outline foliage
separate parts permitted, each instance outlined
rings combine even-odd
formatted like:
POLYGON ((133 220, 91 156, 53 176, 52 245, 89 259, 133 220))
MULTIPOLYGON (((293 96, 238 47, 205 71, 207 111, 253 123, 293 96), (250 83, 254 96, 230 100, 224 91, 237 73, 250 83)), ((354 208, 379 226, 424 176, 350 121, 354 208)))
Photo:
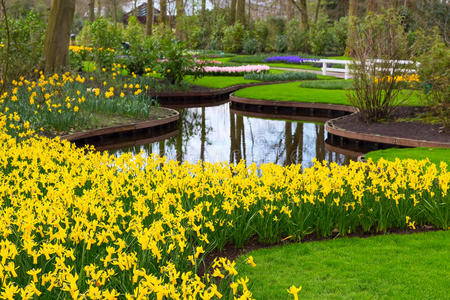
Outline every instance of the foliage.
POLYGON ((78 45, 91 48, 91 50, 93 59, 99 67, 111 67, 115 61, 115 51, 121 48, 121 45, 123 37, 123 32, 122 28, 113 24, 107 20, 99 16, 93 23, 86 22, 76 40, 78 45), (109 50, 111 51, 104 51, 109 50))
MULTIPOLYGON (((217 257, 206 276, 198 276, 200 266, 208 267, 204 257, 230 243, 240 248, 254 235, 263 243, 273 244, 286 237, 300 241, 313 232, 317 237, 327 237, 337 230, 341 236, 357 232, 386 231, 393 228, 418 228, 426 224, 447 230, 449 224, 448 214, 450 174, 443 163, 439 166, 410 160, 391 162, 381 160, 377 163, 352 163, 348 166, 328 165, 316 162, 312 168, 302 170, 300 164, 286 167, 270 164, 246 167, 244 162, 236 165, 203 163, 196 164, 169 162, 163 158, 125 155, 117 157, 76 147, 67 142, 38 138, 19 143, 1 131, 0 140, 0 173, 4 178, 0 200, 0 218, 2 273, 2 293, 14 296, 20 293, 47 298, 68 298, 74 295, 92 298, 102 295, 172 298, 188 298, 194 294, 222 296, 226 299, 250 294, 246 279, 239 278, 234 262, 217 257)), ((7 120, 3 117, 0 124, 4 125, 7 120)))
POLYGON ((287 51, 288 47, 288 41, 286 35, 278 35, 275 37, 274 50, 277 52, 283 53, 287 51))
POLYGON ((257 52, 264 52, 268 45, 268 41, 269 31, 267 24, 263 20, 259 20, 255 22, 253 30, 254 34, 254 38, 256 39, 258 47, 257 52))
POLYGON ((244 75, 244 78, 247 79, 254 80, 271 82, 282 81, 306 80, 312 80, 317 79, 317 75, 313 73, 301 72, 286 72, 282 73, 252 73, 244 75))
POLYGON ((0 27, 0 69, 1 79, 7 83, 22 76, 30 76, 35 68, 39 68, 43 45, 43 40, 45 29, 45 25, 39 16, 33 13, 29 13, 24 16, 16 18, 9 18, 9 26, 10 36, 9 53, 7 53, 8 48, 6 27, 2 20, 0 27), (7 74, 5 74, 5 64, 9 64, 7 74))
POLYGON ((420 63, 418 75, 423 83, 424 95, 425 101, 440 118, 446 130, 450 131, 450 88, 449 81, 450 59, 450 49, 438 39, 436 39, 429 49, 422 55, 418 59, 420 63))
POLYGON ((246 36, 248 37, 244 40, 243 47, 243 52, 249 54, 253 55, 254 54, 260 49, 260 47, 257 40, 254 37, 250 36, 246 36))
POLYGON ((60 75, 56 74, 46 78, 41 72, 38 79, 34 81, 27 80, 23 78, 12 82, 12 89, 0 97, 0 110, 12 120, 16 120, 9 127, 9 133, 19 137, 24 137, 22 131, 27 132, 36 131, 51 135, 68 132, 75 129, 85 129, 92 125, 96 113, 126 116, 139 119, 145 119, 149 116, 152 103, 146 92, 151 81, 148 77, 142 78, 127 75, 122 66, 118 65, 109 70, 104 69, 93 72, 91 77, 86 78, 76 74, 67 73, 60 75))
POLYGON ((178 84, 182 81, 184 76, 188 74, 192 74, 196 77, 200 76, 203 71, 202 65, 196 63, 194 58, 187 51, 186 44, 177 40, 171 35, 168 34, 160 38, 159 43, 157 47, 158 55, 161 58, 156 67, 161 76, 171 84, 178 84))
POLYGON ((330 43, 332 43, 332 38, 331 36, 327 18, 322 17, 318 19, 317 23, 312 24, 309 33, 309 42, 311 49, 311 53, 315 55, 324 55, 329 47, 330 43))
POLYGON ((381 119, 389 118, 390 114, 395 106, 399 104, 399 97, 403 83, 396 79, 408 75, 409 71, 416 68, 414 62, 398 62, 402 60, 411 61, 408 55, 406 34, 403 28, 401 19, 394 10, 389 10, 380 15, 375 15, 369 14, 365 21, 354 27, 354 35, 349 41, 350 50, 353 54, 355 61, 351 66, 355 88, 349 95, 350 102, 359 109, 362 119, 367 122, 375 122, 381 119))
POLYGON ((233 26, 229 26, 224 29, 223 44, 223 49, 227 52, 238 53, 242 52, 243 48, 244 34, 245 30, 243 25, 239 23, 235 23, 233 26))
POLYGON ((308 46, 308 34, 306 30, 301 29, 301 25, 300 21, 296 18, 291 20, 287 23, 286 36, 287 34, 288 44, 288 51, 293 52, 304 52, 307 50, 308 46))
POLYGON ((269 57, 266 55, 258 54, 256 55, 237 56, 232 57, 229 61, 229 62, 240 63, 244 64, 245 63, 264 63, 265 58, 269 57))

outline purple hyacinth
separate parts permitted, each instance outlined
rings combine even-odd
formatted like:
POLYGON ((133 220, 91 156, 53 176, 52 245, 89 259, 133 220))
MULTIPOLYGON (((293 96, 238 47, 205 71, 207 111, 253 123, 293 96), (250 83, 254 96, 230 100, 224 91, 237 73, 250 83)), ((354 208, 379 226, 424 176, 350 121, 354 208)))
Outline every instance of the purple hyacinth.
POLYGON ((264 59, 264 62, 281 62, 293 64, 300 64, 306 62, 314 62, 319 60, 320 59, 308 58, 303 58, 299 56, 275 56, 271 57, 264 59))

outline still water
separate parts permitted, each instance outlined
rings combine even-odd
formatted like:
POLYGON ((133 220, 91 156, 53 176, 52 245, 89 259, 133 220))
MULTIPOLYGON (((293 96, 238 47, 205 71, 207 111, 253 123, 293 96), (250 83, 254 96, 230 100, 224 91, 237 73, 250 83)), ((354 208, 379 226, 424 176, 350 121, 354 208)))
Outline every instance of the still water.
POLYGON ((108 151, 115 155, 119 155, 126 152, 136 154, 142 151, 147 155, 154 153, 172 160, 195 162, 201 160, 212 162, 218 162, 227 161, 231 163, 236 163, 243 159, 248 164, 255 163, 259 165, 265 163, 273 163, 282 165, 297 164, 301 163, 305 167, 310 167, 314 158, 340 164, 346 164, 354 157, 334 152, 325 145, 326 134, 323 123, 281 120, 245 116, 231 111, 229 102, 217 106, 186 108, 177 109, 180 113, 180 118, 178 132, 163 140, 142 145, 122 148, 108 151))

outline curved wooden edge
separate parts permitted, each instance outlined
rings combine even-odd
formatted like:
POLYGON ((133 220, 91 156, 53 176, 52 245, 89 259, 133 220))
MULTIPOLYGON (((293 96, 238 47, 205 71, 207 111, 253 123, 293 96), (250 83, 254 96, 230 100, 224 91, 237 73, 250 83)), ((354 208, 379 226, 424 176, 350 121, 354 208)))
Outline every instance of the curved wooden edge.
POLYGON ((365 155, 365 153, 364 152, 356 151, 339 147, 335 146, 330 144, 325 141, 324 144, 326 149, 332 152, 335 152, 340 154, 345 155, 350 157, 360 159, 358 158, 365 155))
POLYGON ((102 128, 73 133, 68 135, 59 136, 60 139, 71 141, 105 135, 142 129, 155 127, 179 121, 179 113, 174 109, 164 108, 171 111, 171 115, 167 117, 161 119, 144 121, 128 124, 113 126, 102 128))
POLYGON ((179 130, 177 129, 173 131, 156 137, 145 138, 145 139, 134 140, 106 145, 94 146, 96 151, 115 150, 128 147, 139 146, 148 144, 161 141, 175 136, 179 134, 179 130))
POLYGON ((170 104, 162 104, 163 107, 168 108, 176 109, 189 108, 195 108, 212 107, 221 105, 225 104, 229 102, 229 100, 217 100, 219 101, 209 102, 202 102, 190 103, 170 104))
POLYGON ((437 142, 422 140, 418 140, 407 138, 393 137, 389 136, 385 136, 373 134, 362 133, 351 131, 338 127, 332 123, 335 119, 331 119, 333 120, 328 120, 325 124, 325 130, 329 133, 333 135, 355 140, 366 141, 376 143, 381 143, 401 146, 408 147, 421 147, 444 148, 450 148, 450 143, 441 142, 437 142))
POLYGON ((328 118, 330 117, 318 117, 304 116, 298 115, 280 114, 266 113, 252 112, 244 110, 234 109, 230 109, 230 113, 231 112, 235 114, 244 116, 249 117, 272 119, 287 120, 297 121, 316 122, 323 123, 330 119, 328 118))
POLYGON ((263 106, 274 107, 279 107, 302 108, 323 109, 330 110, 348 112, 354 113, 358 110, 352 106, 346 105, 332 104, 320 103, 316 103, 285 101, 265 100, 245 98, 237 97, 232 93, 230 96, 230 101, 233 102, 243 104, 263 106))
POLYGON ((257 86, 267 85, 280 84, 298 81, 300 80, 291 80, 289 81, 263 82, 258 82, 245 84, 241 84, 219 89, 210 88, 209 90, 205 91, 183 91, 161 92, 154 92, 150 93, 150 96, 155 97, 162 97, 166 98, 175 97, 183 97, 185 98, 190 97, 194 98, 199 97, 205 97, 205 98, 218 96, 225 95, 231 93, 240 89, 257 86))

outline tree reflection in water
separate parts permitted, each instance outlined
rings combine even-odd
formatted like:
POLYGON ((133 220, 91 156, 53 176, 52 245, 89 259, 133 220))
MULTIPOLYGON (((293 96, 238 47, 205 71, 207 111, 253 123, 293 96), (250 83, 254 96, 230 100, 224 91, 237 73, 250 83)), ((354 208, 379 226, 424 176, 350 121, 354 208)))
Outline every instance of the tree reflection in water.
POLYGON ((199 160, 214 162, 228 161, 232 163, 237 163, 243 158, 247 164, 275 163, 285 165, 301 163, 305 167, 310 167, 315 156, 320 161, 325 160, 342 164, 348 163, 353 158, 327 150, 324 143, 326 134, 323 124, 319 123, 266 119, 245 116, 231 112, 228 103, 213 107, 180 108, 179 132, 177 136, 151 144, 111 151, 116 155, 126 152, 136 154, 143 150, 144 155, 156 154, 181 161, 197 162, 199 160))

